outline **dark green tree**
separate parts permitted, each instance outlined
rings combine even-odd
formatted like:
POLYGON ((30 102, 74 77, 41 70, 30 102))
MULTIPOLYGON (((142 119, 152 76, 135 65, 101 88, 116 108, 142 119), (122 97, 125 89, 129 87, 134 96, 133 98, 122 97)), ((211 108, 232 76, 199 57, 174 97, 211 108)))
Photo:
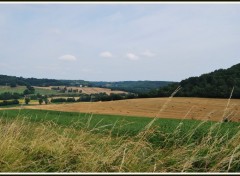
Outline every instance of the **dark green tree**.
POLYGON ((28 105, 30 101, 30 98, 29 97, 25 97, 24 101, 25 99, 25 104, 27 104, 28 105))
POLYGON ((10 87, 17 87, 17 86, 16 82, 11 82, 10 85, 10 87))
POLYGON ((44 103, 47 104, 49 103, 49 101, 47 97, 44 98, 44 103))
POLYGON ((41 97, 39 100, 39 101, 40 106, 43 102, 43 99, 41 97))

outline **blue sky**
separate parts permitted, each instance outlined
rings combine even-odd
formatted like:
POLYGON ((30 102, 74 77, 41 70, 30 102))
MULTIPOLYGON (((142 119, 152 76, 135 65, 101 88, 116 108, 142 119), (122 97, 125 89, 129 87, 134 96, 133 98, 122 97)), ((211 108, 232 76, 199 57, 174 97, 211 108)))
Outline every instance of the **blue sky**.
POLYGON ((28 77, 63 79, 80 79, 92 81, 152 80, 180 81, 191 76, 197 76, 221 68, 227 68, 240 62, 240 4, 185 4, 113 4, 18 4, 4 4, 0 3, 0 74, 28 77))

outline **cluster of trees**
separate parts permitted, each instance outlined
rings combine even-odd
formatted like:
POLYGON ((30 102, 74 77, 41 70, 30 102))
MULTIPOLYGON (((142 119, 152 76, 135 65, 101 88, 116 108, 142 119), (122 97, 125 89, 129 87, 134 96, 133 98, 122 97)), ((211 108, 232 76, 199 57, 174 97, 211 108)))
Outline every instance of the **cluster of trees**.
POLYGON ((11 87, 15 87, 17 85, 28 85, 26 81, 25 82, 24 78, 20 77, 10 76, 4 75, 0 75, 0 85, 10 85, 11 87))
POLYGON ((32 78, 28 78, 18 77, 14 76, 0 75, 0 85, 8 85, 12 87, 16 87, 18 85, 25 86, 29 85, 36 86, 59 86, 63 85, 70 86, 79 86, 80 84, 84 86, 88 86, 90 84, 88 81, 80 80, 64 80, 48 79, 44 78, 42 79, 32 78))
POLYGON ((228 98, 230 95, 232 89, 234 86, 234 91, 232 97, 233 98, 240 98, 240 64, 238 64, 226 69, 219 69, 207 74, 204 74, 198 77, 191 77, 180 82, 181 88, 182 86, 182 90, 183 91, 179 92, 179 96, 195 96, 200 97, 221 98, 228 98))
POLYGON ((3 100, 1 103, 0 101, 0 106, 13 105, 19 104, 19 101, 16 99, 12 100, 7 100, 9 101, 3 100))
POLYGON ((139 94, 139 97, 167 97, 171 95, 178 86, 181 86, 181 90, 174 96, 183 97, 194 97, 217 98, 228 98, 230 95, 232 89, 234 86, 234 91, 232 95, 232 98, 240 98, 240 64, 238 64, 226 69, 219 69, 207 74, 204 74, 198 77, 191 77, 187 79, 183 80, 179 83, 175 83, 147 92, 148 93, 139 94))
POLYGON ((27 87, 24 91, 23 93, 19 93, 13 92, 15 93, 9 92, 5 92, 1 94, 0 95, 0 100, 5 100, 18 99, 22 98, 26 95, 33 94, 35 93, 35 91, 34 87, 28 86, 27 87))
POLYGON ((158 89, 157 88, 166 86, 175 82, 165 81, 122 81, 118 82, 90 82, 91 84, 91 86, 100 87, 109 88, 113 90, 120 90, 128 92, 136 93, 139 94, 146 93, 154 89, 158 89))
POLYGON ((62 88, 58 86, 59 87, 53 87, 50 89, 55 90, 56 90, 62 93, 67 93, 65 92, 72 93, 80 93, 83 91, 81 90, 69 88, 69 90, 66 86, 62 88))
POLYGON ((80 102, 87 101, 85 102, 92 101, 92 102, 99 101, 107 101, 118 100, 129 99, 136 98, 137 96, 137 95, 132 93, 124 94, 116 94, 112 93, 109 95, 105 93, 99 93, 97 94, 89 94, 91 95, 85 94, 81 95, 78 101, 82 101, 80 102))
POLYGON ((34 87, 33 87, 29 85, 27 85, 25 91, 24 89, 23 95, 34 94, 35 92, 35 91, 34 87))
MULTIPOLYGON (((37 99, 40 105, 44 102, 46 104, 50 103, 49 102, 48 97, 45 95, 43 96, 39 94, 37 96, 32 99, 36 99, 35 100, 37 99)), ((24 100, 25 102, 25 104, 30 104, 28 103, 32 100, 31 96, 25 96, 24 100)))
POLYGON ((119 100, 126 99, 130 99, 135 98, 138 96, 135 94, 130 93, 128 94, 114 94, 112 93, 109 95, 105 93, 99 93, 95 94, 82 94, 78 99, 72 98, 52 98, 51 101, 52 103, 63 102, 89 102, 104 101, 119 100))
POLYGON ((51 101, 52 103, 65 102, 76 102, 75 98, 71 97, 73 98, 66 98, 68 99, 64 98, 52 98, 51 101))
POLYGON ((0 95, 0 100, 7 100, 14 99, 18 99, 22 97, 23 97, 23 95, 18 93, 5 92, 1 94, 0 95))
POLYGON ((49 102, 48 98, 46 97, 42 97, 44 98, 39 98, 38 100, 40 105, 44 102, 46 104, 50 103, 49 102))
MULTIPOLYGON (((154 89, 146 93, 140 93, 138 94, 138 98, 147 98, 162 97, 168 97, 176 90, 179 85, 178 83, 172 83, 174 84, 170 84, 167 86, 156 89, 154 89)), ((174 96, 179 96, 179 94, 178 94, 174 96)))

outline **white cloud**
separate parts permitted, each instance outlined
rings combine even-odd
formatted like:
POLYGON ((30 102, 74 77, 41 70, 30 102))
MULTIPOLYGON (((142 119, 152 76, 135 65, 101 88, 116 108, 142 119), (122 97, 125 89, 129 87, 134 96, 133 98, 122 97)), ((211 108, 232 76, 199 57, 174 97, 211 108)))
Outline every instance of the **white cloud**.
POLYGON ((138 56, 132 53, 127 53, 127 55, 126 55, 129 60, 138 60, 140 58, 138 56))
POLYGON ((75 57, 75 56, 67 54, 68 55, 64 55, 58 58, 59 60, 70 61, 74 61, 78 59, 75 57))
POLYGON ((111 52, 106 51, 101 53, 100 52, 100 57, 108 58, 112 58, 113 56, 111 52))
POLYGON ((151 57, 155 56, 155 53, 154 53, 149 50, 147 50, 145 51, 141 54, 147 57, 151 57))

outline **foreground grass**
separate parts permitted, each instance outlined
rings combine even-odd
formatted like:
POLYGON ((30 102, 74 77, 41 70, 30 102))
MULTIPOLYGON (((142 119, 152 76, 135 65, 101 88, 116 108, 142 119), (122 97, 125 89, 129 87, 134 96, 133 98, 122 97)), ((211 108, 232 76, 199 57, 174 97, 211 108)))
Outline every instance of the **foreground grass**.
POLYGON ((1 140, 0 147, 0 171, 5 172, 239 172, 240 168, 239 164, 240 160, 240 132, 238 132, 239 126, 237 123, 224 123, 204 122, 189 120, 157 119, 152 126, 148 126, 152 119, 146 118, 83 114, 52 111, 28 110, 8 110, 0 112, 0 136, 1 140))

